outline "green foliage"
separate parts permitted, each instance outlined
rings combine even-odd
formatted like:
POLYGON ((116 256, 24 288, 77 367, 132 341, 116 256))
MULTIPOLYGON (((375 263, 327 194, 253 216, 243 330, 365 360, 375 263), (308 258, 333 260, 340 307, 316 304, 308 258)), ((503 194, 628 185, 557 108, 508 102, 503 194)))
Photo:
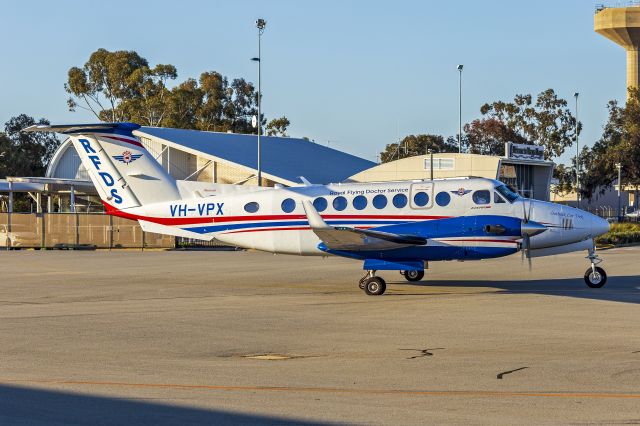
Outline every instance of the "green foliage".
POLYGON ((565 194, 570 192, 574 190, 575 186, 575 168, 568 167, 563 164, 558 164, 554 169, 553 173, 553 177, 558 180, 558 182, 553 191, 557 194, 565 194))
POLYGON ((380 158, 382 163, 413 156, 427 154, 428 150, 432 150, 434 153, 447 152, 458 152, 458 144, 454 144, 451 139, 445 141, 443 137, 439 135, 427 134, 421 134, 419 135, 409 135, 402 139, 399 144, 395 143, 386 145, 385 150, 381 153, 380 158))
POLYGON ((609 118, 604 128, 602 136, 593 146, 590 150, 586 148, 581 154, 581 170, 585 171, 581 179, 581 192, 585 197, 589 197, 598 190, 602 192, 616 180, 618 175, 616 166, 619 162, 622 166, 622 177, 623 185, 640 185, 640 90, 636 88, 630 88, 626 105, 622 108, 615 100, 608 103, 609 118))
POLYGON ((5 125, 5 132, 0 134, 0 179, 9 176, 44 176, 48 163, 60 142, 53 133, 23 133, 22 129, 35 124, 51 124, 45 119, 40 119, 37 123, 32 117, 22 114, 10 119, 5 125))
POLYGON ((596 244, 602 245, 607 244, 611 244, 615 245, 635 243, 640 243, 640 223, 613 223, 609 232, 596 238, 596 244))
POLYGON ((477 154, 503 156, 506 142, 527 143, 529 142, 515 130, 509 127, 502 121, 494 116, 481 119, 477 119, 464 126, 464 130, 465 134, 463 140, 467 152, 477 154))
MULTIPOLYGON (((82 68, 71 67, 65 89, 71 96, 67 102, 71 111, 81 108, 91 111, 100 121, 129 121, 148 126, 160 126, 222 132, 231 131, 237 133, 257 133, 251 124, 251 117, 257 114, 257 93, 253 84, 241 78, 230 81, 216 71, 203 72, 198 80, 190 78, 169 89, 169 83, 177 78, 177 70, 173 65, 161 64, 151 67, 147 60, 134 51, 111 51, 99 49, 93 53, 82 68)), ((261 116, 261 126, 267 121, 261 116)))
MULTIPOLYGON (((532 95, 516 95, 513 102, 508 103, 501 101, 483 105, 479 111, 489 119, 497 120, 501 125, 493 124, 478 128, 481 135, 487 135, 479 141, 487 140, 490 146, 496 141, 506 142, 510 141, 540 145, 545 148, 545 158, 549 159, 560 156, 564 152, 565 148, 571 145, 576 135, 576 120, 567 106, 567 101, 558 97, 552 88, 539 93, 534 103, 532 95)), ((582 125, 579 124, 578 133, 582 125)), ((484 150, 491 151, 491 147, 484 150)))
POLYGON ((285 115, 284 117, 277 118, 270 121, 266 126, 266 134, 269 136, 280 136, 284 137, 288 136, 286 132, 290 122, 285 115))

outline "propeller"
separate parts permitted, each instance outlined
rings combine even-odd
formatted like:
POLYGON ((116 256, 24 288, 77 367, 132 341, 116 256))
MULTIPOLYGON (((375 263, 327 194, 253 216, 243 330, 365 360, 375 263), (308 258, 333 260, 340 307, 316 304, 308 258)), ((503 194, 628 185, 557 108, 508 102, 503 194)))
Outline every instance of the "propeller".
POLYGON ((523 200, 522 207, 523 205, 523 217, 521 225, 521 233, 522 237, 521 248, 521 262, 524 262, 525 256, 527 260, 529 269, 530 271, 532 267, 530 238, 547 230, 547 227, 537 222, 531 220, 533 206, 533 202, 529 199, 528 209, 526 205, 526 200, 523 200))

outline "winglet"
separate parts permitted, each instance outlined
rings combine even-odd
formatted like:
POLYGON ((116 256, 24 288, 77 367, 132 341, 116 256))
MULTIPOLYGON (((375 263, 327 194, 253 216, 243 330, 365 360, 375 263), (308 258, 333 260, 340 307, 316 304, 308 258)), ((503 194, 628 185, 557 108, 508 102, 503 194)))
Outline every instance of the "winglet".
POLYGON ((324 221, 311 202, 307 200, 302 200, 303 207, 307 217, 309 224, 312 229, 333 229, 324 221))

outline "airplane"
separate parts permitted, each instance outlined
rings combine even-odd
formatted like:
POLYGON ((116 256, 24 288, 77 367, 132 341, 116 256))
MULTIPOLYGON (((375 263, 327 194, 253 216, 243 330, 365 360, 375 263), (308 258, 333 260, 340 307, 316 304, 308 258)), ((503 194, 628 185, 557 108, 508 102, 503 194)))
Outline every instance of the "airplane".
POLYGON ((311 184, 302 177, 303 185, 290 187, 266 187, 174 180, 132 132, 141 127, 133 123, 100 123, 72 125, 34 125, 23 130, 29 132, 58 132, 69 136, 102 200, 106 213, 138 221, 144 231, 210 241, 215 240, 229 245, 275 253, 308 256, 338 256, 361 261, 366 274, 359 282, 359 288, 369 295, 382 295, 386 289, 385 281, 376 271, 399 271, 407 281, 421 281, 430 261, 479 260, 507 256, 520 251, 531 267, 531 258, 585 250, 590 264, 584 275, 585 284, 594 289, 605 286, 607 274, 598 264, 603 261, 596 253, 594 238, 609 231, 609 223, 600 217, 572 207, 522 197, 500 181, 477 177, 362 183, 311 184))

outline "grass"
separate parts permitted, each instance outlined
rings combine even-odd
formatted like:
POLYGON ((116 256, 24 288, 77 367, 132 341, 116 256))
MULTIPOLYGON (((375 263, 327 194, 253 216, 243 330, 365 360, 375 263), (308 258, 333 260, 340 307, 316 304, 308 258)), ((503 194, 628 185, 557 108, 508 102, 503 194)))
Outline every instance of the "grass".
POLYGON ((610 244, 617 245, 633 243, 640 243, 640 223, 612 223, 610 231, 596 238, 596 244, 601 245, 610 244))

